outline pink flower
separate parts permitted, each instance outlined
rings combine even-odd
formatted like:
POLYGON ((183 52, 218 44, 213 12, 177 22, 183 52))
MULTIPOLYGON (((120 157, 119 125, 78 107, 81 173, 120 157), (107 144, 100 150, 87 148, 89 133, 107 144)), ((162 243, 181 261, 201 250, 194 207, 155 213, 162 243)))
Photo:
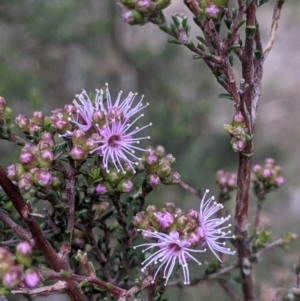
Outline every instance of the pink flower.
POLYGON ((161 227, 167 229, 165 228, 169 228, 174 222, 174 216, 168 212, 157 212, 153 214, 157 219, 161 227))
POLYGON ((199 214, 199 218, 200 226, 198 229, 198 234, 204 241, 202 245, 203 246, 207 245, 220 262, 221 260, 216 252, 232 255, 236 253, 229 248, 227 248, 224 239, 233 238, 235 236, 230 235, 231 231, 223 231, 231 227, 231 223, 225 226, 221 226, 231 218, 230 214, 226 217, 216 218, 210 218, 218 211, 223 208, 223 205, 218 203, 214 202, 214 197, 205 200, 206 195, 210 190, 206 190, 201 202, 199 214))
POLYGON ((190 248, 191 244, 188 240, 184 238, 180 238, 178 231, 172 231, 168 234, 163 233, 159 232, 154 232, 146 230, 139 230, 143 232, 144 237, 156 239, 156 242, 152 242, 139 245, 134 247, 134 248, 147 246, 147 248, 143 250, 143 253, 155 247, 160 248, 152 254, 146 258, 142 265, 146 264, 142 269, 143 272, 150 265, 159 263, 159 266, 156 271, 153 278, 153 283, 160 270, 164 267, 163 276, 166 280, 165 286, 167 284, 177 261, 178 261, 182 268, 184 279, 184 284, 190 284, 189 271, 187 262, 191 259, 199 265, 202 265, 196 258, 191 255, 192 252, 205 252, 207 249, 201 250, 195 250, 190 248))

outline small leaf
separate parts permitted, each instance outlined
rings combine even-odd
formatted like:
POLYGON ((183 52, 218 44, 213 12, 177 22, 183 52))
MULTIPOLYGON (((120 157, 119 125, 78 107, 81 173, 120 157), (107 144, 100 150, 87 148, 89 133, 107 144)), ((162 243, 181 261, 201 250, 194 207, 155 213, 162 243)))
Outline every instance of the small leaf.
POLYGON ((234 44, 230 46, 229 46, 227 50, 228 50, 229 53, 231 50, 232 50, 240 48, 242 46, 239 44, 234 44))
POLYGON ((197 55, 193 55, 193 59, 203 59, 204 57, 205 56, 197 55))
POLYGON ((170 38, 169 37, 168 42, 173 44, 182 45, 182 43, 178 40, 174 38, 170 38))
POLYGON ((231 29, 232 23, 232 21, 228 19, 225 19, 224 22, 228 29, 231 29))
POLYGON ((223 98, 231 100, 233 100, 233 98, 230 94, 222 93, 221 94, 220 93, 218 97, 221 98, 223 98))
POLYGON ((203 37, 199 36, 195 37, 203 44, 206 46, 207 45, 205 39, 203 37))
POLYGON ((259 1, 258 7, 259 7, 268 2, 270 0, 260 0, 260 3, 259 1))

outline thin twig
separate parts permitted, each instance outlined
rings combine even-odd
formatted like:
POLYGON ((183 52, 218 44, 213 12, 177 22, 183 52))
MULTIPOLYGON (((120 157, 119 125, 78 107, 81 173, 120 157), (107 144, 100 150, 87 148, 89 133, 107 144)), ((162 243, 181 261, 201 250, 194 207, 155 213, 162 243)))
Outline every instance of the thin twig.
POLYGON ((27 241, 28 241, 33 247, 35 243, 30 233, 24 229, 19 225, 12 220, 1 208, 0 210, 0 220, 3 222, 10 228, 20 236, 27 241))
POLYGON ((298 289, 300 289, 300 255, 299 255, 297 267, 297 279, 296 284, 298 289))
POLYGON ((263 52, 264 54, 264 59, 266 59, 273 46, 275 38, 275 34, 278 27, 278 24, 280 16, 282 6, 284 1, 275 0, 274 5, 273 16, 271 28, 270 33, 270 37, 268 42, 263 52))
POLYGON ((201 199, 202 198, 202 194, 196 189, 181 181, 178 184, 179 186, 185 190, 189 191, 191 193, 201 199))
POLYGON ((218 281, 223 290, 235 301, 241 301, 241 300, 233 291, 227 284, 226 281, 222 280, 220 280, 218 281))

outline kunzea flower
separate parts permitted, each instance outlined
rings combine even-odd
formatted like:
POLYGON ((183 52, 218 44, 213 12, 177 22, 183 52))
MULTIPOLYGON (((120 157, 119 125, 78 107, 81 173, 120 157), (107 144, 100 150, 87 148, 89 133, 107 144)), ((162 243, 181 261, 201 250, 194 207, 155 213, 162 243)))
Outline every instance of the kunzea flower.
POLYGON ((76 120, 75 120, 70 117, 69 118, 70 121, 74 124, 80 129, 84 131, 88 131, 92 126, 92 117, 95 110, 95 109, 88 95, 84 89, 81 94, 76 95, 77 99, 73 101, 74 106, 75 106, 78 116, 77 116, 76 120))
POLYGON ((175 266, 177 261, 182 268, 184 279, 184 284, 190 284, 188 262, 191 259, 201 266, 201 263, 190 253, 205 252, 207 249, 201 250, 195 250, 191 248, 191 243, 186 239, 181 237, 177 231, 172 231, 168 234, 160 232, 154 232, 146 230, 139 230, 143 232, 143 236, 150 239, 155 239, 157 242, 151 242, 139 245, 133 248, 142 247, 147 247, 143 251, 143 253, 153 248, 157 247, 159 249, 149 256, 148 256, 142 264, 143 265, 142 272, 144 272, 147 267, 152 264, 159 264, 159 265, 154 275, 152 282, 154 281, 160 271, 164 266, 163 276, 166 280, 165 286, 167 284, 175 266))
POLYGON ((111 120, 120 120, 122 119, 127 120, 140 111, 149 105, 149 103, 143 104, 144 95, 143 94, 137 104, 133 105, 135 98, 138 94, 130 92, 122 102, 121 99, 123 92, 124 91, 120 91, 116 100, 113 104, 107 82, 106 85, 105 93, 103 89, 99 90, 96 90, 97 93, 95 97, 95 109, 103 111, 106 116, 111 120), (104 100, 106 97, 106 102, 104 105, 104 100))
POLYGON ((134 127, 135 123, 142 117, 145 115, 141 114, 136 119, 131 122, 127 119, 122 121, 118 119, 109 120, 107 119, 105 126, 98 128, 99 134, 103 138, 96 142, 100 143, 100 146, 96 148, 91 152, 97 151, 98 154, 103 157, 103 164, 107 171, 109 171, 108 166, 109 161, 113 161, 112 162, 115 168, 119 171, 126 172, 123 166, 122 162, 127 163, 130 168, 135 172, 134 165, 138 165, 140 158, 135 155, 135 150, 143 151, 143 152, 147 150, 136 146, 136 144, 139 144, 141 140, 150 139, 150 136, 146 136, 142 137, 134 138, 134 135, 138 133, 147 127, 152 125, 151 123, 147 125, 140 128, 138 127, 134 127))
POLYGON ((199 217, 200 226, 198 229, 198 235, 202 238, 203 242, 202 246, 207 245, 220 262, 222 262, 217 253, 218 252, 232 255, 236 253, 229 248, 227 248, 224 239, 233 238, 235 237, 231 235, 230 236, 231 230, 225 230, 232 226, 229 224, 223 227, 223 224, 229 220, 231 216, 229 215, 226 217, 216 218, 212 218, 215 214, 217 212, 223 208, 223 205, 214 201, 215 200, 213 196, 206 200, 204 199, 209 191, 210 190, 206 190, 201 202, 200 206, 199 217))

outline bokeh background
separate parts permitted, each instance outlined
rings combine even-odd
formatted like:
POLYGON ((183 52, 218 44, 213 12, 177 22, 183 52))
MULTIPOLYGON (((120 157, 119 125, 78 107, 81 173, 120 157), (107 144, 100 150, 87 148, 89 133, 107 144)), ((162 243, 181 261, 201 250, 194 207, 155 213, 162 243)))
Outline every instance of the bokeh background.
MULTIPOLYGON (((229 100, 218 98, 218 94, 225 92, 216 83, 204 63, 192 60, 192 53, 183 47, 167 43, 168 37, 152 24, 132 27, 124 23, 121 16, 121 9, 116 0, 50 0, 13 0, 0 2, 0 93, 14 110, 14 115, 29 114, 34 109, 42 110, 47 114, 73 100, 75 95, 84 89, 92 93, 108 81, 113 98, 123 89, 125 93, 138 91, 140 95, 145 94, 150 105, 145 111, 144 123, 152 122, 154 126, 147 130, 151 136, 151 145, 164 145, 168 152, 177 158, 175 169, 179 171, 183 181, 199 189, 209 188, 216 195, 218 191, 215 182, 215 172, 221 168, 236 173, 238 156, 231 149, 228 135, 223 129, 223 123, 230 123, 233 115, 233 106, 229 100)), ((271 194, 264 205, 263 222, 272 232, 274 241, 288 231, 300 234, 300 156, 299 152, 300 132, 299 128, 300 110, 299 92, 300 64, 299 49, 300 7, 297 0, 289 0, 284 6, 274 47, 265 64, 264 79, 256 129, 254 163, 260 163, 267 157, 273 157, 282 168, 286 183, 279 191, 271 194)), ((260 300, 271 300, 278 288, 287 291, 296 279, 292 269, 299 255, 300 243, 295 241, 288 252, 280 250, 267 254, 256 269, 257 292, 260 300)), ((190 300, 229 300, 216 283, 206 283, 199 286, 180 290, 167 288, 167 296, 174 301, 186 298, 190 300)), ((176 186, 161 186, 150 196, 148 203, 160 204, 170 200, 185 209, 198 208, 199 200, 176 186)), ((267 43, 273 10, 271 1, 259 9, 258 17, 263 44, 267 43)), ((0 140, 0 164, 5 167, 18 159, 19 149, 8 142, 0 140)), ((184 12, 192 20, 192 16, 180 0, 174 0, 166 12, 167 17, 176 12, 184 12)), ((228 211, 233 213, 234 197, 227 205, 228 211)), ((251 197, 250 214, 255 211, 255 199, 251 197)), ((192 37, 201 34, 196 27, 192 25, 192 37)), ((53 300, 63 300, 64 296, 55 296, 53 300)), ((235 71, 239 79, 239 64, 235 71)), ((250 228, 254 221, 250 218, 250 228)), ((195 269, 194 275, 200 271, 195 269)))

